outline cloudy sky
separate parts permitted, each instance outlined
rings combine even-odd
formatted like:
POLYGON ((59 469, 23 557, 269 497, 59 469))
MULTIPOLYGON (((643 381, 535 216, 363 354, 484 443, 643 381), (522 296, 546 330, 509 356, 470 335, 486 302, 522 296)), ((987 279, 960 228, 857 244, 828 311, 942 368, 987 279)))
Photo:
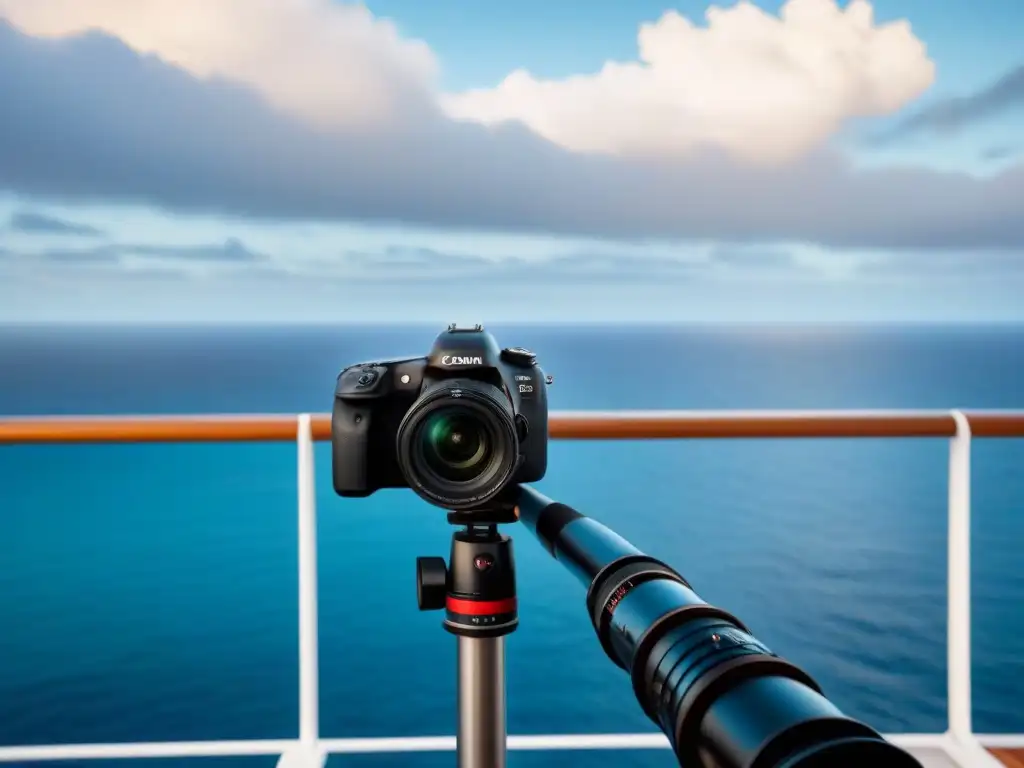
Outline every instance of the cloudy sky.
POLYGON ((467 0, 381 0, 358 6, 331 0, 0 0, 0 322, 29 321, 641 320, 1024 321, 1024 56, 1019 43, 1024 7, 1020 1, 794 0, 708 6, 703 2, 532 0, 498 4, 467 0))

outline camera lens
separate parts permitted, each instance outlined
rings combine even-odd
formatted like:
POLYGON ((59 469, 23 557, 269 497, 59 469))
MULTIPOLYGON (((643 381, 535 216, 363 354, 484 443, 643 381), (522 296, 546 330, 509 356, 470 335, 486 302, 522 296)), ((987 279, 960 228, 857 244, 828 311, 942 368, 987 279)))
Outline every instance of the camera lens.
POLYGON ((432 504, 452 510, 466 510, 483 505, 499 493, 513 477, 519 458, 519 445, 511 403, 503 391, 494 385, 472 379, 452 379, 440 382, 424 391, 406 413, 397 431, 396 442, 398 465, 409 487, 432 504))
POLYGON ((425 420, 421 430, 423 458, 440 477, 452 482, 468 482, 484 470, 491 455, 492 446, 486 428, 474 414, 460 407, 453 407, 434 412, 425 420))

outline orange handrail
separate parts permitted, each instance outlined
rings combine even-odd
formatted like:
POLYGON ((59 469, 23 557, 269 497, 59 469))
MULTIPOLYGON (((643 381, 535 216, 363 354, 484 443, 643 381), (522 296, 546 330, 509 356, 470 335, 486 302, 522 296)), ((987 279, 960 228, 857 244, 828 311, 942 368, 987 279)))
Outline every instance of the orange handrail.
MULTIPOLYGON (((949 412, 925 411, 859 412, 855 411, 667 412, 552 413, 548 432, 553 439, 786 438, 903 437, 952 437, 957 427, 949 412)), ((166 416, 33 417, 0 419, 0 444, 294 441, 297 434, 296 415, 184 415, 166 416)), ((1024 411, 965 412, 975 437, 1024 437, 1024 411)), ((318 413, 311 418, 314 440, 330 440, 330 415, 318 413)))

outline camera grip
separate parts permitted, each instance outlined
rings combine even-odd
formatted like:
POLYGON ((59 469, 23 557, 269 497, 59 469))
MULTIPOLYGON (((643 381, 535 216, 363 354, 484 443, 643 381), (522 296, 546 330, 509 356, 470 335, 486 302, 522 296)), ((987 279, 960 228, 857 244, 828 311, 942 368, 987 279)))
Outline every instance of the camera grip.
POLYGON ((332 434, 332 459, 333 481, 336 493, 344 497, 361 497, 369 495, 369 469, 368 462, 370 458, 369 443, 372 410, 369 406, 335 398, 331 424, 332 434))

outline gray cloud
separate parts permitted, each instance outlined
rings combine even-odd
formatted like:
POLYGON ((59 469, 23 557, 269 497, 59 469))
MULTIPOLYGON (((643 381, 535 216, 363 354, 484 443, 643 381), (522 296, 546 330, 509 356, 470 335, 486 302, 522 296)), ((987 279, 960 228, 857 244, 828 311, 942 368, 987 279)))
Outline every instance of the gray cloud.
MULTIPOLYGON (((715 247, 703 257, 692 252, 679 256, 615 251, 613 247, 531 259, 517 257, 491 258, 421 247, 388 246, 378 250, 344 250, 330 258, 309 262, 256 252, 234 237, 220 243, 174 246, 138 244, 108 244, 91 247, 62 247, 30 252, 0 250, 0 257, 16 258, 20 263, 117 268, 120 273, 127 257, 132 257, 131 274, 187 275, 191 264, 227 267, 245 265, 248 278, 259 280, 317 280, 327 284, 414 288, 432 285, 458 289, 495 288, 522 290, 526 294, 539 286, 599 286, 618 287, 691 285, 723 280, 755 284, 767 279, 814 280, 823 275, 812 263, 799 261, 788 249, 738 245, 715 247)), ((854 256, 854 273, 864 278, 1001 277, 1014 281, 1024 277, 1024 249, 959 251, 933 249, 892 251, 870 256, 854 256)))
POLYGON ((459 285, 482 282, 527 287, 543 282, 578 285, 640 283, 687 280, 708 272, 708 265, 679 259, 589 252, 532 260, 509 258, 495 260, 459 254, 449 254, 430 249, 389 248, 382 253, 350 253, 343 256, 340 262, 349 269, 345 271, 346 279, 353 280, 382 281, 389 283, 422 283, 426 281, 458 281, 459 285))
POLYGON ((26 260, 41 261, 62 264, 77 265, 108 264, 112 265, 120 263, 120 255, 115 248, 108 246, 101 246, 93 248, 51 248, 22 257, 26 260))
POLYGON ((925 252, 896 252, 862 263, 857 272, 866 276, 922 277, 922 275, 964 277, 987 275, 1002 276, 1018 280, 1024 276, 1024 250, 993 250, 976 252, 958 253, 937 251, 925 252))
POLYGON ((185 265, 189 263, 225 263, 248 264, 264 263, 268 260, 265 255, 251 250, 237 239, 231 238, 220 244, 185 246, 166 246, 139 244, 108 244, 84 248, 54 248, 20 254, 22 259, 67 264, 120 264, 126 256, 144 259, 162 259, 185 265))
POLYGON ((989 86, 973 94, 942 100, 918 112, 875 138, 876 143, 886 143, 922 133, 955 133, 1004 113, 1009 110, 1024 105, 1024 65, 1020 65, 1005 74, 989 86))
POLYGON ((46 234, 96 237, 105 234, 100 230, 91 226, 61 219, 35 212, 27 211, 20 211, 11 215, 7 228, 11 231, 33 234, 46 234))
POLYGON ((339 268, 346 269, 358 276, 370 279, 395 279, 404 276, 455 276, 487 271, 494 264, 485 258, 468 255, 446 253, 433 248, 390 246, 380 251, 352 251, 344 253, 337 260, 339 268))
POLYGON ((748 248, 741 248, 733 246, 719 246, 712 251, 711 258, 716 263, 735 268, 739 268, 747 270, 766 270, 795 269, 799 268, 792 254, 782 249, 748 248))
POLYGON ((522 127, 487 128, 448 121, 421 104, 390 131, 369 135, 327 135, 276 113, 246 89, 218 80, 201 81, 152 57, 140 57, 113 38, 96 33, 59 41, 30 39, 0 21, 0 101, 5 107, 0 129, 0 187, 23 194, 72 199, 143 202, 178 211, 203 211, 279 219, 360 220, 615 237, 686 237, 735 241, 795 240, 836 246, 965 248, 1024 246, 1024 165, 990 179, 918 169, 855 171, 834 154, 819 154, 780 170, 743 169, 712 153, 685 163, 647 163, 574 155, 546 143, 522 127))
POLYGON ((117 266, 128 256, 144 259, 159 259, 183 268, 199 262, 211 264, 241 264, 260 267, 252 276, 264 275, 273 279, 294 277, 338 280, 348 283, 372 283, 384 285, 456 282, 459 286, 489 284, 532 286, 539 282, 570 283, 574 285, 640 283, 684 279, 709 273, 716 262, 701 263, 663 257, 636 256, 617 254, 582 253, 532 260, 518 258, 490 259, 471 255, 442 252, 434 249, 391 246, 378 251, 347 251, 330 260, 312 263, 290 262, 252 251, 236 238, 223 243, 182 247, 129 244, 115 244, 78 248, 54 248, 18 255, 24 261, 55 264, 117 266))
POLYGON ((122 255, 126 255, 188 261, 208 261, 242 263, 265 262, 268 256, 251 250, 242 242, 236 238, 230 238, 221 244, 189 246, 120 245, 112 247, 122 255))
MULTIPOLYGON (((48 263, 53 265, 116 266, 123 264, 125 257, 134 257, 133 270, 140 269, 138 260, 154 259, 165 263, 162 271, 198 263, 227 265, 236 264, 259 267, 246 273, 254 277, 340 280, 346 283, 423 285, 429 283, 516 285, 525 288, 542 283, 585 285, 622 284, 686 281, 715 274, 718 267, 739 264, 741 249, 713 254, 710 258, 676 258, 672 256, 590 251, 530 259, 511 257, 497 259, 420 247, 388 246, 380 250, 340 252, 333 258, 311 262, 290 260, 254 251, 237 239, 232 238, 221 244, 174 246, 135 244, 109 244, 87 247, 65 247, 13 252, 23 263, 48 263)), ((792 266, 779 251, 778 258, 763 263, 766 269, 782 272, 792 266)), ((754 261, 759 257, 752 253, 749 260, 754 261)))
MULTIPOLYGON (((793 280, 816 280, 823 273, 785 249, 738 245, 713 248, 705 258, 675 258, 664 256, 586 252, 535 260, 512 258, 494 260, 421 248, 387 248, 380 252, 345 253, 339 261, 345 281, 418 285, 447 282, 457 286, 477 285, 528 286, 545 285, 674 285, 720 279, 756 283, 769 278, 793 280)), ((850 256, 862 262, 853 271, 863 278, 912 278, 917 281, 931 277, 946 278, 1003 277, 1014 282, 1024 277, 1024 249, 959 251, 930 249, 891 251, 873 256, 850 256)))
POLYGON ((987 161, 999 161, 1008 159, 1016 156, 1019 152, 1019 148, 1009 145, 996 145, 985 148, 980 154, 981 159, 987 161))

